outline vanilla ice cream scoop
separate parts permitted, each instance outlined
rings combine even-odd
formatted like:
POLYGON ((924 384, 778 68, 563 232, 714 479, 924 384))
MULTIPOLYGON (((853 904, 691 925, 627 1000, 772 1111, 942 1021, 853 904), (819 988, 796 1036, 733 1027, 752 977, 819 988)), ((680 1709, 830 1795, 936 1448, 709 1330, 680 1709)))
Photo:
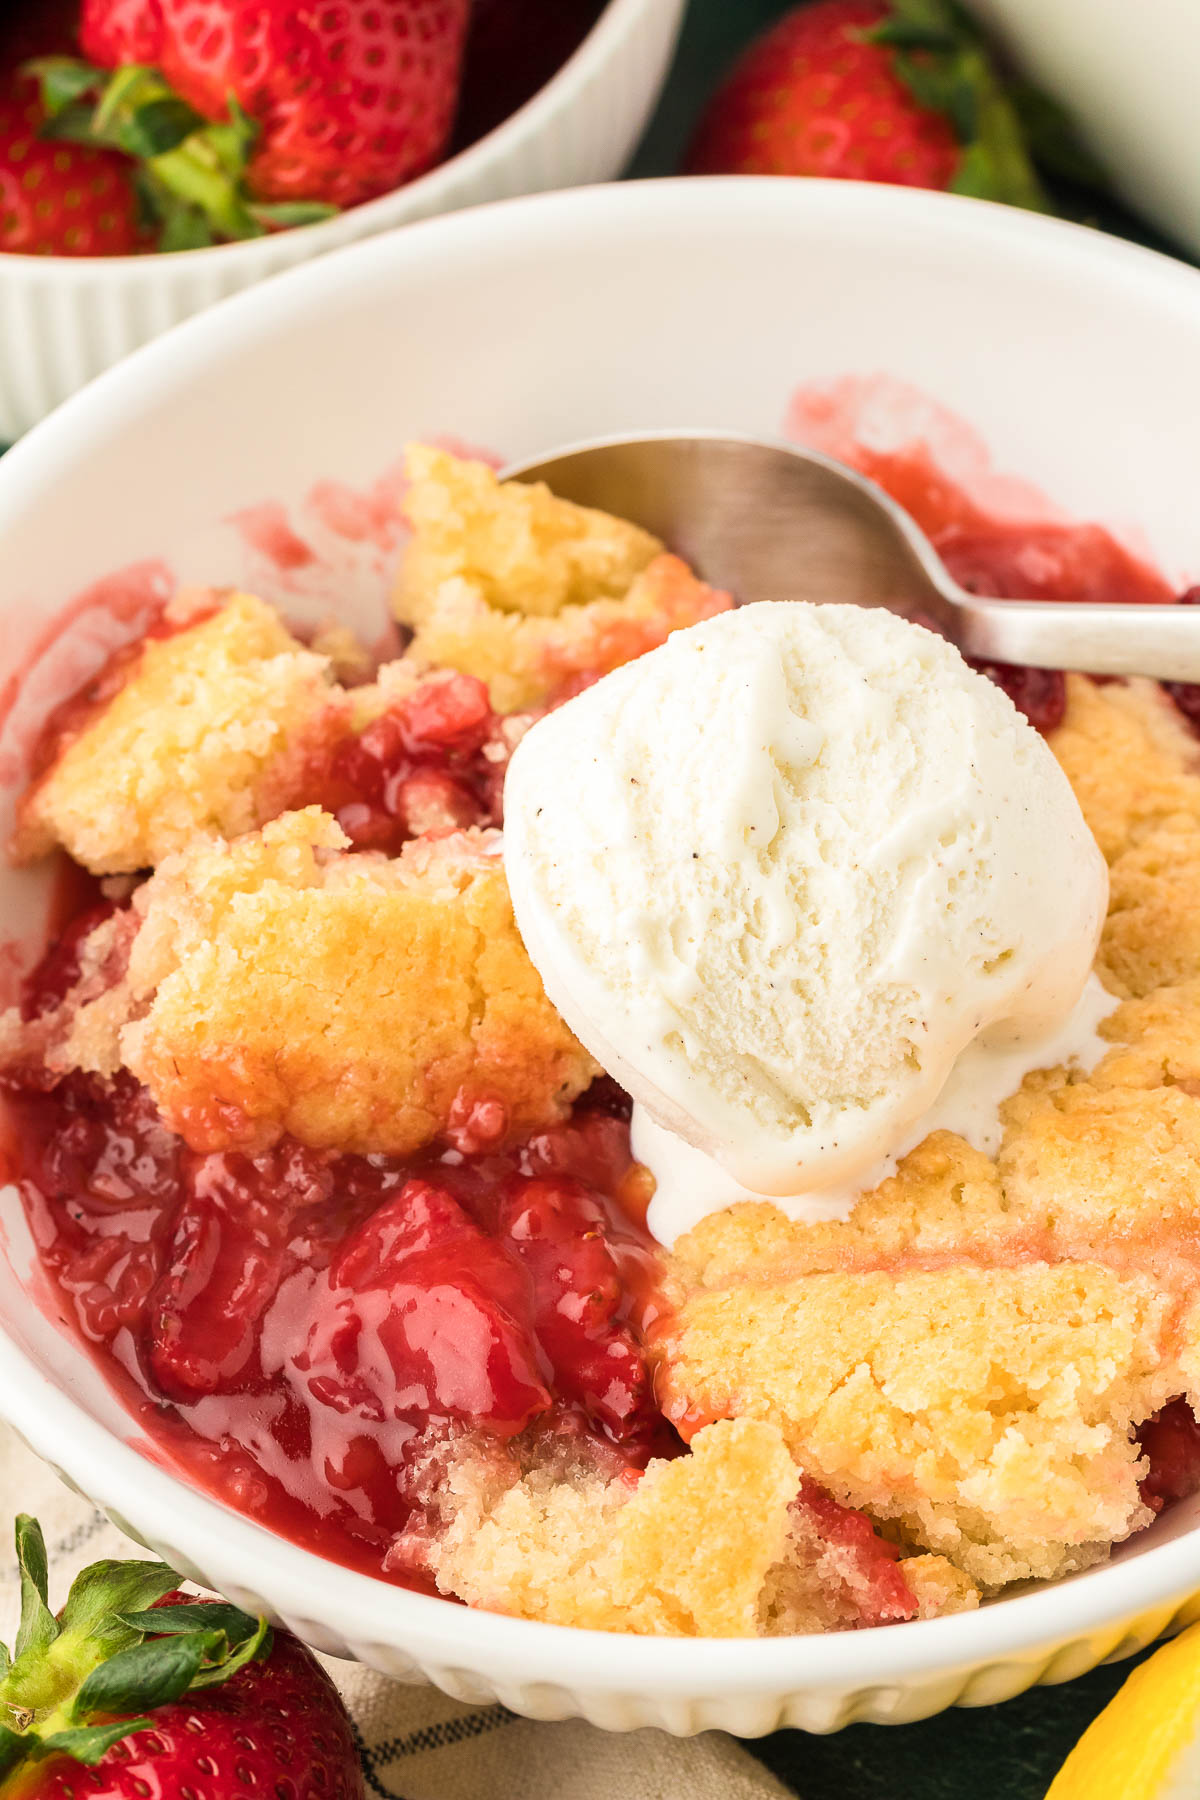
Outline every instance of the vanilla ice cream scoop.
POLYGON ((1107 902, 1106 867, 1055 757, 1006 696, 939 637, 882 609, 781 603, 750 605, 678 633, 535 724, 514 753, 505 788, 505 859, 517 922, 550 997, 581 1040, 656 1122, 716 1161, 744 1190, 783 1197, 845 1183, 878 1162, 931 1107, 965 1048, 976 1040, 1003 1045, 1051 1037, 1076 1006, 1088 979, 1107 902))

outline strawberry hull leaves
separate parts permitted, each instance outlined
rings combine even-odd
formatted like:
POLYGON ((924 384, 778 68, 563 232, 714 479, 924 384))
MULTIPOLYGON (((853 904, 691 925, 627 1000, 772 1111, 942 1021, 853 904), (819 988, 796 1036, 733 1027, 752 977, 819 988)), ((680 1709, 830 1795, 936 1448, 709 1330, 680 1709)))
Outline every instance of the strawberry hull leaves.
POLYGON ((891 0, 890 16, 863 34, 867 42, 892 48, 892 69, 920 104, 950 119, 963 150, 948 191, 1002 202, 1037 211, 1053 211, 1040 177, 1039 163, 1048 175, 1103 193, 1108 185, 1104 173, 1080 142, 1066 113, 1054 100, 1028 84, 1007 81, 999 71, 978 28, 957 0, 891 0))
POLYGON ((18 1661, 28 1652, 41 1652, 59 1636, 60 1628, 47 1604, 48 1570, 44 1542, 40 1529, 28 1515, 20 1515, 16 1522, 15 1534, 17 1558, 20 1577, 21 1609, 15 1652, 18 1661))
POLYGON ((254 203, 246 189, 246 172, 261 131, 230 95, 228 121, 212 124, 170 89, 155 68, 128 64, 113 74, 74 59, 57 57, 34 60, 27 69, 39 82, 46 121, 40 134, 47 139, 116 150, 135 160, 135 184, 146 229, 156 232, 160 251, 205 247, 217 242, 259 237, 269 230, 317 222, 333 215, 337 208, 318 202, 293 203, 285 207, 254 203))
POLYGON ((221 1602, 207 1602, 201 1615, 195 1605, 190 1603, 171 1605, 165 1602, 150 1609, 138 1611, 118 1612, 115 1616, 120 1624, 136 1632, 148 1632, 163 1636, 217 1630, 223 1631, 231 1645, 239 1645, 258 1632, 261 1624, 234 1606, 221 1602))
POLYGON ((85 1789, 96 1800, 187 1800, 254 1791, 295 1800, 364 1800, 363 1780, 350 1721, 332 1683, 305 1646, 224 1602, 193 1599, 175 1590, 176 1574, 158 1562, 100 1562, 80 1573, 57 1617, 49 1610, 45 1546, 35 1521, 22 1517, 17 1523, 17 1548, 22 1584, 22 1615, 16 1657, 0 1658, 0 1800, 74 1800, 85 1789), (81 1783, 78 1763, 92 1771, 81 1783))
POLYGON ((256 1660, 271 1655, 272 1636, 265 1620, 255 1620, 224 1603, 188 1602, 182 1596, 160 1610, 156 1603, 173 1593, 178 1577, 163 1563, 103 1561, 88 1567, 75 1579, 61 1613, 55 1616, 48 1605, 48 1574, 44 1542, 37 1522, 23 1515, 16 1522, 16 1546, 21 1585, 21 1618, 12 1659, 5 1650, 0 1685, 0 1709, 9 1723, 0 1726, 0 1794, 35 1793, 41 1779, 37 1768, 52 1758, 67 1756, 91 1766, 100 1763, 118 1742, 154 1727, 147 1713, 203 1689, 225 1683, 256 1660))

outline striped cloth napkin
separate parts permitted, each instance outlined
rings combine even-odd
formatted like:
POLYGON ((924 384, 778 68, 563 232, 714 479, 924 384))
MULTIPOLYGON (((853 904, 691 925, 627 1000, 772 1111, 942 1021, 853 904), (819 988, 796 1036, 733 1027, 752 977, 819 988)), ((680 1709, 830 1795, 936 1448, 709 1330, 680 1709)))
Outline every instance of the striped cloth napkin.
MULTIPOLYGON (((781 1800, 788 1793, 730 1737, 718 1732, 683 1741, 650 1729, 622 1735, 602 1732, 582 1722, 539 1723, 522 1720, 499 1706, 467 1706, 428 1688, 393 1684, 353 1663, 325 1659, 357 1725, 369 1800, 550 1800, 721 1800, 781 1800)), ((34 1514, 43 1525, 50 1558, 53 1605, 60 1603, 79 1568, 99 1558, 146 1555, 101 1514, 67 1488, 4 1427, 0 1426, 0 1534, 19 1510, 34 1514)), ((0 1634, 11 1646, 19 1604, 17 1573, 10 1549, 0 1550, 0 1634)))

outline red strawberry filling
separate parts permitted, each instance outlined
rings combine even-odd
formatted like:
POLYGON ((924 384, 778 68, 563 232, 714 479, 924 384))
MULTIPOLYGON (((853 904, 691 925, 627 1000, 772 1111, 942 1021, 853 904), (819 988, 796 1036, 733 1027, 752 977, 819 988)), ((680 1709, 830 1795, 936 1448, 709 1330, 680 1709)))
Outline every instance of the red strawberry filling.
POLYGON ((1179 1398, 1172 1401, 1142 1425, 1138 1435, 1140 1447, 1149 1464, 1148 1472, 1141 1484, 1141 1495, 1146 1504, 1156 1513, 1173 1502, 1188 1497, 1200 1488, 1200 1424, 1185 1399, 1179 1398))
POLYGON ((539 1344, 530 1326, 527 1286, 497 1240, 486 1235, 448 1193, 428 1181, 411 1180, 348 1238, 315 1295, 314 1318, 303 1348, 290 1360, 295 1373, 317 1403, 368 1422, 437 1414, 506 1437, 515 1435, 551 1405, 551 1393, 540 1377, 539 1344))
POLYGON ((800 1493, 793 1509, 797 1529, 806 1532, 821 1546, 822 1568, 829 1585, 839 1584, 862 1625, 884 1624, 915 1617, 917 1602, 904 1576, 897 1546, 880 1537, 867 1514, 838 1504, 820 1485, 806 1477, 801 1482, 800 1493))
POLYGON ((343 739, 311 773, 312 791, 336 816, 355 848, 395 852, 407 838, 469 827, 497 825, 508 750, 483 683, 468 675, 455 675, 422 686, 377 718, 359 736, 343 739))
MULTIPOLYGON (((679 1446, 653 1402, 641 1333, 654 1317, 655 1252, 622 1200, 632 1166, 623 1104, 600 1082, 569 1122, 504 1153, 451 1151, 419 1161, 321 1154, 287 1141, 261 1156, 191 1154, 161 1126, 145 1092, 126 1076, 111 1085, 73 1075, 49 1093, 24 1088, 11 1096, 26 1201, 48 1270, 80 1329, 157 1442, 208 1486, 294 1538, 374 1572, 393 1537, 412 1523, 404 1469, 409 1449, 463 1426, 505 1439, 529 1425, 590 1439, 634 1468, 679 1446)), ((56 949, 30 986, 39 998, 70 977, 56 949)))

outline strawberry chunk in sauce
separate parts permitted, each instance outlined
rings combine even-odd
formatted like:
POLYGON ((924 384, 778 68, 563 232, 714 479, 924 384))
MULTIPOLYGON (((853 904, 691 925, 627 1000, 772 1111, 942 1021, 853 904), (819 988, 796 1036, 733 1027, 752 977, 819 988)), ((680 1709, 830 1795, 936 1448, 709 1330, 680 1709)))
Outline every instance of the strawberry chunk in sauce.
POLYGON ((334 748, 324 770, 314 771, 314 789, 336 816, 355 847, 393 852, 408 838, 471 826, 498 824, 507 747, 484 684, 471 676, 456 674, 425 682, 374 720, 359 736, 345 739, 334 748))
POLYGON ((519 1182, 506 1196, 500 1208, 498 1228, 507 1249, 529 1278, 531 1315, 560 1396, 581 1406, 586 1417, 617 1442, 651 1441, 662 1432, 645 1361, 633 1330, 619 1318, 624 1296, 619 1262, 606 1238, 603 1205, 577 1181, 542 1179, 519 1182))
POLYGON ((1156 1513, 1172 1503, 1200 1491, 1200 1423, 1185 1399, 1176 1398, 1140 1426, 1137 1439, 1150 1467, 1140 1489, 1143 1501, 1156 1513))
POLYGON ((467 1423, 501 1437, 513 1436, 551 1405, 551 1392, 540 1376, 540 1346, 532 1328, 526 1283, 498 1243, 486 1235, 447 1192, 427 1180, 411 1180, 346 1241, 314 1298, 314 1320, 292 1365, 315 1401, 343 1415, 359 1414, 368 1421, 401 1416, 421 1421, 433 1415, 467 1423))
POLYGON ((898 1547, 880 1536, 870 1518, 863 1512, 842 1505, 810 1477, 803 1477, 793 1510, 800 1528, 807 1528, 822 1546, 824 1562, 836 1576, 845 1597, 864 1626, 884 1624, 913 1618, 917 1611, 917 1601, 904 1576, 898 1547))

